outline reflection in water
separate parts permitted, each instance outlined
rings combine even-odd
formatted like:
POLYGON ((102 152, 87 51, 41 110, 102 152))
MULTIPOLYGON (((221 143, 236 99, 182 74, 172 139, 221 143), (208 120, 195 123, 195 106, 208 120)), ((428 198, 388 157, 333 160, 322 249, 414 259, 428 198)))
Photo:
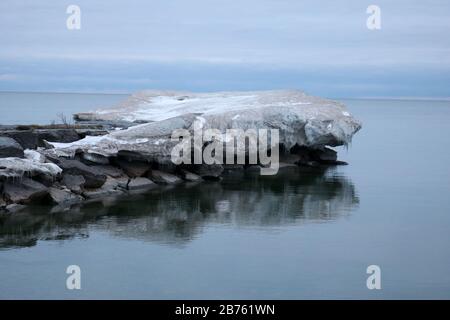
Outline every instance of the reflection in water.
POLYGON ((201 233, 202 228, 211 224, 227 224, 231 226, 266 227, 280 226, 308 222, 331 220, 343 215, 348 215, 358 201, 354 185, 345 177, 338 175, 334 169, 313 169, 285 168, 276 176, 263 176, 246 171, 230 172, 221 182, 204 182, 196 184, 185 184, 147 193, 85 204, 66 212, 50 213, 51 207, 31 207, 23 211, 7 216, 0 217, 0 248, 8 248, 34 246, 38 240, 64 240, 89 236, 89 233, 95 230, 108 232, 112 236, 171 244, 181 244, 201 233))

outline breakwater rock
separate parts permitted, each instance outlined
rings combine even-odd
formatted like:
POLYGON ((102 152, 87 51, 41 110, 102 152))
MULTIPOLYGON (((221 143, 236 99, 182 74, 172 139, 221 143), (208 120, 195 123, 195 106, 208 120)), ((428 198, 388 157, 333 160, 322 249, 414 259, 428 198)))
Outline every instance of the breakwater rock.
POLYGON ((281 90, 279 91, 201 93, 146 91, 135 94, 122 103, 107 109, 75 114, 76 124, 71 126, 0 126, 0 210, 11 212, 19 210, 18 206, 36 202, 50 202, 60 209, 83 201, 148 190, 163 185, 177 184, 185 181, 218 180, 224 172, 231 170, 251 170, 265 166, 258 157, 255 163, 250 162, 251 154, 246 151, 243 163, 231 164, 227 162, 209 164, 173 163, 172 152, 179 141, 173 138, 173 132, 180 129, 194 136, 197 129, 215 129, 216 136, 202 137, 201 150, 214 143, 226 143, 228 130, 276 130, 278 134, 276 143, 272 144, 268 154, 277 149, 280 170, 292 166, 316 167, 343 164, 337 160, 337 152, 330 148, 349 144, 353 136, 361 127, 361 123, 354 118, 341 103, 308 95, 297 90, 281 90))

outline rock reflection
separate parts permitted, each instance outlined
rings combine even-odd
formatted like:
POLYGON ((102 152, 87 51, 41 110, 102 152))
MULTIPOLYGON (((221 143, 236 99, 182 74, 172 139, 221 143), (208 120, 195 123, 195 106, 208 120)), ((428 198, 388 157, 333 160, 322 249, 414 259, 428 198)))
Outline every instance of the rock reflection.
POLYGON ((359 201, 355 188, 351 181, 333 169, 310 169, 286 168, 276 176, 262 176, 247 171, 229 172, 221 182, 204 182, 197 184, 185 184, 148 193, 90 203, 66 212, 50 213, 51 207, 31 207, 23 211, 0 217, 0 248, 5 249, 9 248, 35 246, 39 240, 67 240, 86 237, 93 231, 105 231, 112 236, 173 244, 182 244, 201 234, 203 228, 215 224, 226 224, 231 226, 267 228, 312 222, 332 220, 349 214, 359 201))

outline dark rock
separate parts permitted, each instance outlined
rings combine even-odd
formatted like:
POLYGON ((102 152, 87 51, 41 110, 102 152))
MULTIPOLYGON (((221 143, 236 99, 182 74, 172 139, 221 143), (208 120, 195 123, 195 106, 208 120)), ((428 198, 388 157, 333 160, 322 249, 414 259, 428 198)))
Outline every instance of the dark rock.
POLYGON ((100 136, 108 134, 108 131, 103 129, 75 129, 80 139, 82 139, 86 137, 87 136, 100 136))
POLYGON ((148 162, 134 161, 128 161, 124 159, 117 159, 117 165, 130 177, 140 177, 145 175, 150 169, 150 165, 148 162))
POLYGON ((7 201, 14 203, 26 204, 39 201, 44 199, 48 194, 48 188, 42 184, 38 182, 32 180, 28 178, 22 178, 21 181, 13 182, 8 181, 4 183, 4 196, 7 201))
POLYGON ((244 169, 244 165, 242 164, 225 164, 223 166, 225 171, 226 170, 240 170, 244 169))
MULTIPOLYGON (((299 165, 305 163, 306 163, 311 160, 311 154, 310 156, 311 150, 312 149, 303 146, 299 146, 296 144, 295 146, 290 149, 290 154, 294 155, 298 157, 298 162, 297 162, 299 165)), ((290 157, 288 155, 284 155, 280 157, 282 158, 283 156, 288 157, 290 157)))
POLYGON ((311 150, 310 157, 311 155, 311 159, 320 162, 333 162, 337 161, 337 153, 336 151, 329 148, 323 147, 325 148, 311 150))
POLYGON ((141 177, 139 177, 135 178, 128 182, 127 189, 131 191, 142 190, 150 189, 156 187, 156 185, 154 182, 147 178, 141 177))
POLYGON ((123 128, 125 129, 129 127, 138 125, 138 123, 137 123, 121 120, 113 121, 115 120, 91 120, 84 116, 86 114, 84 113, 76 113, 78 114, 74 114, 73 119, 78 123, 76 124, 91 125, 100 126, 106 129, 123 128))
POLYGON ((245 168, 246 171, 249 172, 253 173, 255 172, 259 173, 261 172, 261 168, 263 168, 259 165, 246 165, 245 168))
POLYGON ((299 166, 310 167, 319 167, 320 165, 320 163, 316 161, 304 161, 306 162, 301 162, 298 164, 299 166))
MULTIPOLYGON (((320 164, 324 164, 335 165, 344 164, 346 163, 337 160, 337 152, 329 148, 325 147, 319 149, 315 149, 304 147, 300 147, 296 145, 290 151, 292 157, 292 154, 299 157, 298 161, 296 163, 301 166, 316 167, 320 164)), ((289 156, 283 155, 279 158, 284 162, 291 162, 286 160, 289 156)))
POLYGON ((107 176, 101 173, 81 162, 77 160, 68 160, 60 158, 59 161, 58 166, 63 170, 63 174, 79 175, 83 176, 85 180, 84 187, 89 188, 98 188, 102 186, 106 181, 107 176))
POLYGON ((60 161, 65 159, 66 158, 59 157, 53 154, 47 153, 45 155, 47 162, 49 162, 53 163, 57 165, 59 165, 60 161))
POLYGON ((170 173, 172 174, 176 174, 177 173, 179 168, 178 167, 177 165, 170 161, 171 162, 153 162, 152 168, 156 170, 157 170, 170 173))
POLYGON ((84 185, 86 181, 83 176, 79 175, 64 174, 61 182, 64 185, 73 192, 77 194, 81 194, 83 185, 84 185))
POLYGON ((178 177, 172 174, 164 172, 157 170, 152 170, 150 174, 151 179, 155 182, 161 184, 173 184, 178 183, 183 181, 178 177))
POLYGON ((124 177, 125 174, 123 170, 119 168, 115 167, 111 165, 93 165, 92 168, 100 173, 111 177, 116 178, 124 177))
POLYGON ((139 120, 134 120, 133 123, 138 124, 143 124, 151 122, 151 121, 144 120, 142 119, 137 119, 139 120))
POLYGON ((5 131, 0 131, 0 136, 13 138, 15 140, 21 145, 23 149, 36 149, 38 146, 38 135, 32 130, 7 130, 5 131))
POLYGON ((192 182, 197 181, 199 181, 203 179, 198 175, 186 170, 182 169, 180 172, 180 175, 184 180, 192 182))
POLYGON ((302 156, 297 154, 280 154, 280 163, 293 164, 297 164, 301 162, 302 160, 302 156))
POLYGON ((18 157, 23 158, 24 156, 24 152, 22 146, 15 140, 11 138, 7 137, 1 137, 0 135, 0 158, 11 157, 18 157))
POLYGON ((34 180, 48 187, 52 186, 55 182, 56 179, 53 177, 49 175, 43 174, 37 174, 32 177, 33 179, 34 180))
POLYGON ((84 199, 82 197, 73 193, 68 190, 60 189, 54 187, 50 187, 49 191, 50 198, 54 204, 69 206, 80 202, 84 199))
POLYGON ((45 147, 44 140, 51 142, 56 142, 67 143, 76 141, 80 139, 78 134, 75 129, 39 129, 34 131, 38 137, 38 147, 45 147))
POLYGON ((89 153, 85 152, 83 153, 82 154, 82 160, 83 160, 89 164, 100 164, 105 165, 109 164, 109 159, 106 157, 102 155, 94 153, 89 153))
POLYGON ((55 147, 50 143, 45 140, 42 141, 43 147, 43 148, 48 149, 54 149, 55 147))
POLYGON ((123 183, 123 180, 119 180, 111 177, 107 177, 106 181, 100 188, 92 189, 85 189, 83 192, 83 196, 84 196, 89 199, 95 199, 123 194, 122 190, 119 186, 120 183, 123 183))
POLYGON ((135 162, 148 162, 148 157, 139 152, 127 150, 119 150, 117 154, 117 156, 118 160, 122 161, 135 162))
POLYGON ((209 165, 205 164, 202 164, 198 165, 193 165, 189 166, 188 170, 193 172, 205 179, 215 179, 219 178, 224 170, 223 166, 219 164, 215 164, 209 165))
POLYGON ((103 130, 89 129, 85 129, 84 135, 83 137, 83 131, 80 133, 76 130, 84 130, 81 129, 58 127, 53 128, 49 126, 12 126, 8 127, 4 127, 0 128, 0 136, 9 137, 14 139, 25 149, 35 149, 38 147, 43 147, 47 148, 51 146, 45 141, 67 143, 76 141, 82 138, 87 134, 94 134, 95 131, 99 136, 100 132, 106 135, 107 131, 103 130))

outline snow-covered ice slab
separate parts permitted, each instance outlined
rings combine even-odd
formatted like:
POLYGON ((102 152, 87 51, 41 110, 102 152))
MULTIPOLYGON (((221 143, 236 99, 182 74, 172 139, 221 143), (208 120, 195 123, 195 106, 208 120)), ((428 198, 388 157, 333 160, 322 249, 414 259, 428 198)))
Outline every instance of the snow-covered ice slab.
POLYGON ((159 121, 189 113, 200 114, 215 114, 219 113, 252 109, 258 109, 268 107, 284 107, 329 105, 344 106, 334 101, 308 95, 299 90, 282 90, 235 92, 197 93, 178 91, 167 91, 147 90, 139 92, 133 94, 124 101, 112 107, 83 113, 78 113, 74 115, 77 120, 82 121, 94 121, 98 120, 113 121, 159 121))
POLYGON ((86 113, 79 113, 73 116, 79 121, 144 121, 148 123, 131 127, 126 130, 117 131, 93 140, 89 138, 70 144, 55 144, 56 149, 71 150, 78 148, 86 152, 97 153, 107 156, 111 156, 122 150, 137 152, 148 155, 167 155, 171 148, 170 137, 173 130, 178 129, 193 130, 193 123, 196 119, 201 121, 204 129, 213 128, 223 132, 227 129, 280 129, 280 143, 288 149, 296 145, 316 148, 349 144, 352 137, 361 127, 361 123, 353 117, 342 103, 309 95, 297 90, 275 90, 267 91, 201 93, 166 91, 144 91, 132 95, 125 101, 113 107, 86 113))

